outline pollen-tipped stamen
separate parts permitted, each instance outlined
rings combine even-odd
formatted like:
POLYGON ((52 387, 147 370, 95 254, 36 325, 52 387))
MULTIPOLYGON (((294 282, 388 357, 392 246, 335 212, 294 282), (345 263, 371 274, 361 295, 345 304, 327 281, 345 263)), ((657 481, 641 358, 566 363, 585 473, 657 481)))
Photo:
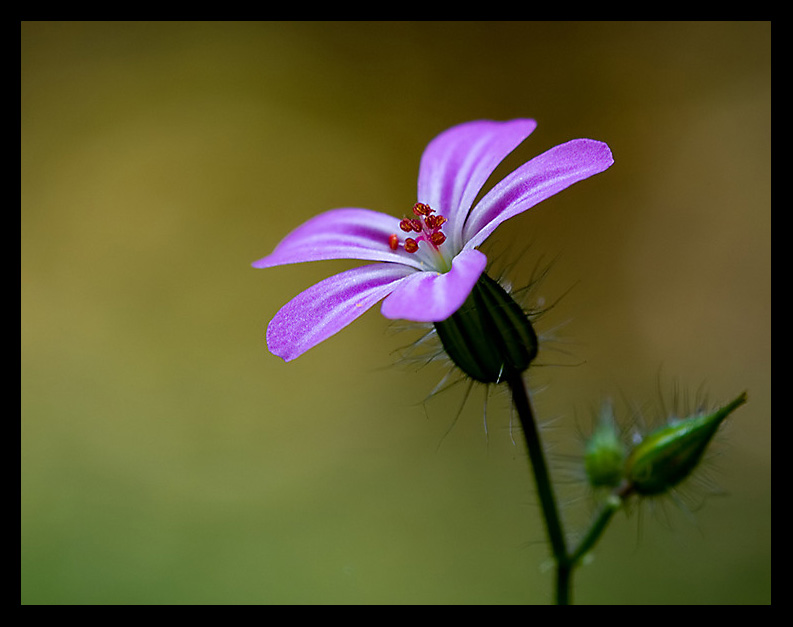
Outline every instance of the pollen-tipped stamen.
MULTIPOLYGON (((399 226, 404 233, 417 233, 417 237, 406 237, 403 245, 406 252, 415 254, 419 249, 418 243, 422 241, 428 243, 437 253, 439 248, 446 240, 446 235, 440 231, 441 226, 448 221, 445 217, 435 213, 434 209, 423 203, 416 203, 411 210, 418 218, 405 218, 400 221, 399 226)), ((389 247, 393 250, 397 250, 399 246, 397 234, 390 234, 389 239, 389 247)))

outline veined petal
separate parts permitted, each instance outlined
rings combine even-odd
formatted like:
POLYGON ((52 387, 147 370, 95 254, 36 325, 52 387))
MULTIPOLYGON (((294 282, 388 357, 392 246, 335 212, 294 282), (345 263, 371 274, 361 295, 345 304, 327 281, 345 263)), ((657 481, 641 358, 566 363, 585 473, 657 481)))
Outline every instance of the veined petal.
POLYGON ((397 287, 400 281, 416 271, 404 265, 386 263, 363 266, 330 277, 305 290, 280 309, 268 326, 266 335, 268 347, 272 353, 290 361, 336 333, 356 319, 397 287))
POLYGON ((605 143, 587 139, 577 139, 554 147, 518 168, 490 190, 472 210, 464 227, 463 236, 466 250, 478 246, 504 221, 519 214, 573 184, 605 170, 614 163, 610 149, 605 143))
POLYGON ((411 275, 394 288, 392 292, 383 303, 381 311, 386 318, 395 319, 404 319, 420 322, 434 322, 445 320, 461 307, 485 268, 487 260, 484 254, 476 250, 467 250, 454 257, 451 270, 447 273, 427 272, 418 272, 411 275))
POLYGON ((421 267, 419 261, 413 258, 402 249, 395 251, 389 247, 389 236, 400 232, 398 219, 386 214, 366 209, 352 208, 328 210, 309 220, 287 235, 275 248, 271 254, 253 263, 255 268, 265 268, 280 265, 310 261, 334 259, 349 259, 372 260, 401 263, 417 268, 421 267))
POLYGON ((505 122, 482 120, 462 124, 445 131, 429 143, 421 158, 418 182, 418 201, 427 204, 450 221, 445 229, 452 250, 459 251, 462 247, 462 232, 466 217, 477 194, 499 163, 536 129, 536 121, 528 119, 518 119, 505 122))

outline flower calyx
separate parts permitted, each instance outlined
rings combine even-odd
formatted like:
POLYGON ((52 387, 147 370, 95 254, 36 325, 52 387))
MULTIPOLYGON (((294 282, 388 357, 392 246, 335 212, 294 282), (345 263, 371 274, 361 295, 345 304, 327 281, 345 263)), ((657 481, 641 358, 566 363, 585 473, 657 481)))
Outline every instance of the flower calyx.
POLYGON ((622 484, 626 454, 626 448, 620 436, 615 420, 613 406, 610 402, 605 402, 601 408, 598 423, 586 444, 584 460, 586 475, 591 486, 595 488, 615 488, 622 484))
POLYGON ((713 411, 701 413, 681 420, 677 420, 647 435, 631 452, 626 460, 625 475, 630 491, 643 496, 649 496, 661 494, 678 485, 694 471, 717 430, 725 418, 748 400, 745 392, 727 404, 713 411))
POLYGON ((601 410, 598 424, 586 444, 584 461, 587 478, 593 488, 609 488, 623 499, 633 494, 640 496, 658 496, 674 488, 693 473, 722 422, 734 411, 748 400, 745 391, 732 401, 721 407, 672 421, 668 424, 649 433, 629 450, 622 442, 611 404, 605 404, 601 410))
POLYGON ((483 272, 464 304, 446 320, 434 323, 438 335, 448 356, 464 373, 473 379, 485 383, 499 383, 526 370, 538 353, 537 336, 529 319, 519 304, 493 279, 483 272))

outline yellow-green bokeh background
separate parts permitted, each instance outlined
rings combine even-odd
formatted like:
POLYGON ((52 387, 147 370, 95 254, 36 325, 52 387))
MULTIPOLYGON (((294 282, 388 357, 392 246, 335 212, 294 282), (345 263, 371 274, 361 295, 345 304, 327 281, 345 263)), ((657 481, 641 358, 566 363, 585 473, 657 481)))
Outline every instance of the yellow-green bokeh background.
POLYGON ((604 396, 628 397, 651 413, 658 405, 658 378, 668 401, 675 380, 692 397, 702 385, 714 402, 748 390, 751 402, 735 415, 708 468, 729 497, 711 499, 691 518, 671 501, 616 519, 575 583, 578 603, 767 603, 770 599, 770 87, 770 23, 66 23, 21 23, 22 602, 28 604, 519 603, 547 603, 552 597, 543 533, 522 448, 510 442, 508 404, 499 394, 491 397, 484 436, 482 391, 477 389, 450 431, 464 390, 454 389, 421 406, 444 370, 392 367, 392 351, 412 340, 412 333, 393 334, 377 307, 341 333, 288 365, 267 352, 263 331, 278 308, 305 287, 356 262, 325 262, 257 271, 249 266, 299 223, 330 207, 361 206, 401 215, 413 204, 419 156, 427 142, 446 127, 475 118, 535 117, 540 126, 499 173, 569 138, 588 137, 608 141, 616 159, 610 171, 575 186, 502 227, 487 250, 522 258, 508 275, 518 284, 528 282, 539 259, 557 259, 538 296, 547 303, 567 293, 538 326, 555 340, 531 376, 541 419, 553 421, 548 436, 573 529, 587 516, 566 455, 576 451, 592 410, 604 396))

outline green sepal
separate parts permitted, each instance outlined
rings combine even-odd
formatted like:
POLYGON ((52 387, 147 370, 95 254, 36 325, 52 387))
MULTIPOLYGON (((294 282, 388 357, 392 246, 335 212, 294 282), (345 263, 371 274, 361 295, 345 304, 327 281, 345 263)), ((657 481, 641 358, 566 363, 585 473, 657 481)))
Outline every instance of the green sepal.
POLYGON ((700 461, 704 452, 720 425, 729 414, 746 402, 747 396, 745 392, 729 403, 714 411, 680 420, 653 432, 644 438, 631 452, 626 463, 626 477, 633 491, 641 495, 656 495, 664 492, 677 485, 691 474, 700 461))
POLYGON ((621 439, 617 428, 611 403, 604 403, 600 411, 598 424, 588 441, 585 450, 585 469, 590 484, 594 487, 617 487, 622 481, 624 476, 626 452, 625 446, 621 439))
POLYGON ((435 327, 447 354, 460 369, 473 379, 486 383, 498 383, 504 380, 508 375, 525 371, 536 356, 538 349, 537 336, 525 312, 497 282, 483 272, 464 304, 446 320, 435 323, 435 327))

